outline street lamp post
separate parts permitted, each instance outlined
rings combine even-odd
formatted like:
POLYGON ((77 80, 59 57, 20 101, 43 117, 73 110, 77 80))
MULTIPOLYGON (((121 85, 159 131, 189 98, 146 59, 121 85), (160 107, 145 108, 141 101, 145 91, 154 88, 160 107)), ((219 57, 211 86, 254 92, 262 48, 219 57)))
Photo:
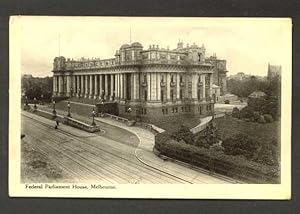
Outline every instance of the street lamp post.
POLYGON ((35 97, 34 98, 34 111, 38 110, 37 109, 36 101, 37 103, 37 101, 35 97))
POLYGON ((70 103, 69 100, 67 105, 68 109, 68 115, 66 116, 71 117, 70 110, 70 103))
POLYGON ((53 112, 52 110, 53 114, 53 118, 57 117, 56 116, 56 112, 55 105, 56 103, 53 99, 53 112))
POLYGON ((92 120, 93 118, 92 122, 92 126, 96 126, 94 118, 95 116, 95 111, 93 106, 92 115, 92 120))

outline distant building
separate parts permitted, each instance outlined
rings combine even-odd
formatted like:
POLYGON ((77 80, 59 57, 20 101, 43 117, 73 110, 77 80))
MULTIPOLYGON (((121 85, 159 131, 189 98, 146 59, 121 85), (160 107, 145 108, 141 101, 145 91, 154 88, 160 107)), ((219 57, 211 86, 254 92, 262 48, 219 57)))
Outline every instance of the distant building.
POLYGON ((213 84, 212 86, 213 94, 215 95, 215 99, 217 99, 214 101, 218 102, 220 98, 220 93, 221 95, 220 89, 221 87, 217 85, 213 84))
POLYGON ((234 75, 230 75, 227 79, 229 80, 232 79, 242 81, 244 81, 250 78, 252 76, 247 74, 246 74, 242 72, 240 72, 234 75))
POLYGON ((271 65, 269 62, 268 67, 268 75, 267 75, 269 79, 276 77, 280 77, 281 75, 281 65, 271 65))
POLYGON ((29 79, 34 77, 30 74, 24 74, 23 73, 22 78, 29 79))
POLYGON ((266 94, 264 92, 260 91, 255 91, 251 93, 248 97, 249 98, 253 98, 251 99, 255 98, 253 99, 262 98, 266 96, 266 94))
POLYGON ((226 73, 228 72, 226 68, 226 60, 219 59, 215 56, 217 55, 215 54, 206 59, 206 62, 210 63, 214 66, 213 69, 213 84, 220 86, 220 95, 223 95, 227 93, 227 82, 226 73))

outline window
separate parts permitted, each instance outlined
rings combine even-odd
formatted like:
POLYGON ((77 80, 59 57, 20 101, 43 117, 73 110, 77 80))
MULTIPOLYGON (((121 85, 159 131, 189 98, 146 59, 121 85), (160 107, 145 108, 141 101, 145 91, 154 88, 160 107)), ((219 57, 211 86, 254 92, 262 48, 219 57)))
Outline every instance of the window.
POLYGON ((178 112, 178 108, 176 106, 175 111, 176 114, 178 112))
POLYGON ((164 100, 164 92, 165 91, 161 90, 161 102, 165 101, 164 100))
POLYGON ((197 96, 198 100, 202 99, 201 98, 201 90, 199 88, 198 90, 197 93, 198 91, 197 96))
POLYGON ((174 95, 173 90, 170 90, 171 99, 173 102, 174 99, 174 95))
POLYGON ((147 81, 147 76, 148 75, 144 74, 144 83, 148 82, 147 81))
POLYGON ((180 91, 180 99, 183 99, 183 92, 181 88, 180 91))
POLYGON ((183 113, 184 111, 184 107, 182 105, 181 109, 183 113))
POLYGON ((183 82, 183 78, 184 77, 180 76, 180 82, 183 82))
POLYGON ((144 112, 144 114, 147 114, 147 109, 145 107, 144 112))
POLYGON ((145 90, 144 93, 144 100, 147 101, 147 90, 145 90))
POLYGON ((171 112, 174 113, 174 109, 173 107, 171 112))
POLYGON ((166 114, 168 114, 168 108, 166 108, 165 111, 166 114))
POLYGON ((172 74, 171 79, 172 84, 174 81, 174 76, 172 74))
POLYGON ((161 82, 164 82, 164 75, 161 75, 161 82))
POLYGON ((200 106, 199 108, 200 116, 202 113, 202 106, 200 106))
POLYGON ((165 109, 162 109, 163 116, 165 113, 165 109))

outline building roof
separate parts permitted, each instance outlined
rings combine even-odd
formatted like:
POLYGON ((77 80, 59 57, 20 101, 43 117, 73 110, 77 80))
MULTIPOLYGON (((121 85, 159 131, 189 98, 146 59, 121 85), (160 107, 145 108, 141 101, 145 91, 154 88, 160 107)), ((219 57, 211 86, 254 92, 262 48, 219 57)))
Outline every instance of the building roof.
POLYGON ((260 91, 255 91, 253 92, 247 97, 252 98, 258 98, 266 96, 266 94, 264 92, 260 91))
POLYGON ((121 49, 127 48, 131 46, 127 44, 123 44, 120 48, 121 49))
POLYGON ((133 47, 138 47, 143 48, 142 44, 138 42, 135 42, 130 45, 133 47))

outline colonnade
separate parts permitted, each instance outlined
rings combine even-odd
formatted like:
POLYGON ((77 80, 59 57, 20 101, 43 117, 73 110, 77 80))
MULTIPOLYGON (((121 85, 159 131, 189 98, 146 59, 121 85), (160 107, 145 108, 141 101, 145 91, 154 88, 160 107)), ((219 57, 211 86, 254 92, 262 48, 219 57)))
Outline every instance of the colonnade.
POLYGON ((166 101, 175 100, 179 100, 182 93, 182 97, 189 98, 196 100, 199 98, 198 93, 199 88, 201 88, 201 97, 202 99, 208 96, 212 98, 212 87, 213 77, 211 73, 205 74, 194 73, 190 75, 176 72, 172 73, 167 72, 163 73, 155 72, 148 72, 146 73, 128 73, 106 74, 95 74, 85 75, 81 74, 63 75, 57 74, 53 76, 53 94, 57 96, 63 96, 95 99, 114 100, 136 100, 143 99, 147 101, 161 101, 161 93, 165 93, 166 101), (206 84, 206 80, 207 74, 209 79, 209 85, 206 84))

